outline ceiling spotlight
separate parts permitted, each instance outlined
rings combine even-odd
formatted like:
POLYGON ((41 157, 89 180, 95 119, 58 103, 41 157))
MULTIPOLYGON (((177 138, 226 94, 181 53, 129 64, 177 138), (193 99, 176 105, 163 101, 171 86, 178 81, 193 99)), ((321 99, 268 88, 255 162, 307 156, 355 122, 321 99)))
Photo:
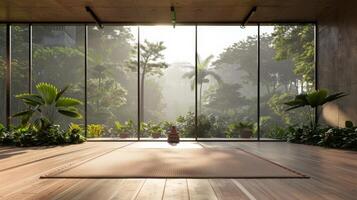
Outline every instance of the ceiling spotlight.
POLYGON ((92 7, 86 6, 85 8, 88 13, 90 14, 97 24, 98 27, 102 29, 103 27, 103 25, 100 19, 99 18, 91 8, 92 7))
POLYGON ((173 28, 175 28, 176 22, 176 11, 174 6, 171 6, 170 11, 171 19, 172 25, 173 23, 173 28))
POLYGON ((245 26, 248 22, 250 18, 254 15, 257 10, 257 6, 254 6, 250 11, 246 17, 245 17, 241 26, 242 28, 245 27, 245 26))

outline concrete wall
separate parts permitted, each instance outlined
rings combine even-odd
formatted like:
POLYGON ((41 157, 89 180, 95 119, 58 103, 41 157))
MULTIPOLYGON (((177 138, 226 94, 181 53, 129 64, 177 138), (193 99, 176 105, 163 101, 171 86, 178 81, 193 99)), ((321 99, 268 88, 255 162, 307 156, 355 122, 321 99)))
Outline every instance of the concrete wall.
POLYGON ((357 124, 357 8, 357 2, 354 0, 348 0, 344 1, 336 1, 335 5, 328 8, 319 16, 318 21, 318 81, 318 88, 326 88, 333 92, 346 92, 350 95, 335 102, 331 102, 324 107, 322 113, 322 118, 331 125, 340 126, 344 126, 345 120, 350 120, 357 124))

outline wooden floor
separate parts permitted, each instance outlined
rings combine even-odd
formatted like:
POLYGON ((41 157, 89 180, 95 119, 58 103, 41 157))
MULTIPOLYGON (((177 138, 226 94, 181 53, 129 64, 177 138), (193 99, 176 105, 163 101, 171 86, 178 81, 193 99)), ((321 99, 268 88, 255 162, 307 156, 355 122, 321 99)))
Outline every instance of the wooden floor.
POLYGON ((12 199, 16 200, 35 199, 84 199, 88 200, 125 199, 146 199, 150 200, 161 199, 241 199, 245 200, 262 199, 304 200, 313 199, 343 200, 350 199, 357 199, 357 152, 336 150, 310 146, 276 142, 218 142, 182 143, 178 146, 171 147, 162 142, 142 142, 138 143, 124 142, 88 142, 84 144, 56 147, 21 148, 5 147, 0 147, 0 199, 12 199), (175 179, 39 179, 40 176, 68 164, 82 161, 119 148, 144 148, 148 147, 179 148, 193 147, 198 145, 208 148, 220 147, 229 148, 238 147, 300 172, 311 177, 311 179, 175 179))

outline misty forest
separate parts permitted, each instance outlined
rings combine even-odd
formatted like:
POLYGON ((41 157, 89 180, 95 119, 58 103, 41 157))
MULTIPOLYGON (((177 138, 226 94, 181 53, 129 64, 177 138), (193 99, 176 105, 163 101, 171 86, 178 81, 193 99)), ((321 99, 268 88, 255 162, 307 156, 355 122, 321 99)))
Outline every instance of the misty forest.
MULTIPOLYGON (((88 137, 121 137, 136 138, 139 130, 142 138, 150 138, 155 133, 160 133, 158 137, 165 137, 165 132, 175 125, 182 138, 190 138, 217 138, 241 138, 240 128, 249 127, 253 130, 251 138, 257 137, 258 99, 260 100, 260 137, 284 139, 282 128, 313 118, 313 113, 301 110, 286 112, 283 103, 300 93, 314 90, 315 49, 314 44, 314 25, 305 25, 262 25, 260 39, 260 83, 258 83, 258 38, 256 26, 241 28, 219 27, 219 32, 209 27, 197 27, 197 59, 195 63, 195 30, 193 26, 175 28, 168 26, 140 27, 140 42, 138 42, 138 27, 124 26, 106 26, 102 29, 92 26, 88 27, 87 109, 88 137), (197 109, 197 130, 194 122, 197 109), (237 37, 231 37, 234 30, 237 37), (261 90, 258 97, 258 86, 261 90), (155 31, 157 36, 152 36, 155 31)), ((84 102, 85 88, 85 26, 49 26, 33 25, 32 42, 32 80, 29 80, 29 53, 28 26, 13 25, 12 32, 11 114, 23 110, 25 106, 14 95, 29 91, 29 81, 35 86, 39 82, 48 82, 60 88, 69 86, 67 95, 77 98, 84 102)), ((0 91, 5 91, 5 26, 0 26, 0 91)), ((72 122, 84 126, 84 119, 69 120, 57 115, 59 124, 67 126, 72 122)), ((5 93, 0 92, 0 106, 5 105, 5 93)), ((5 121, 4 107, 1 107, 0 123, 5 121)), ((19 119, 12 119, 13 127, 19 124, 19 119)), ((84 104, 78 107, 84 116, 84 104)))

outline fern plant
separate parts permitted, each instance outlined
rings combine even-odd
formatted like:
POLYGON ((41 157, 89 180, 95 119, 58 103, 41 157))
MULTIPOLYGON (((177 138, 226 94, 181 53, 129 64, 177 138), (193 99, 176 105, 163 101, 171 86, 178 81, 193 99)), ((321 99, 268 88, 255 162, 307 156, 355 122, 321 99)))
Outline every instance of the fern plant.
POLYGON ((37 92, 33 94, 25 93, 17 95, 16 94, 16 98, 19 99, 28 106, 28 109, 12 116, 15 117, 21 117, 23 126, 29 125, 30 122, 32 122, 35 128, 40 130, 48 127, 54 123, 56 114, 59 113, 65 116, 78 119, 82 118, 82 116, 76 107, 83 103, 79 100, 74 98, 68 97, 63 96, 68 88, 68 86, 61 90, 49 83, 37 83, 36 88, 37 92))

